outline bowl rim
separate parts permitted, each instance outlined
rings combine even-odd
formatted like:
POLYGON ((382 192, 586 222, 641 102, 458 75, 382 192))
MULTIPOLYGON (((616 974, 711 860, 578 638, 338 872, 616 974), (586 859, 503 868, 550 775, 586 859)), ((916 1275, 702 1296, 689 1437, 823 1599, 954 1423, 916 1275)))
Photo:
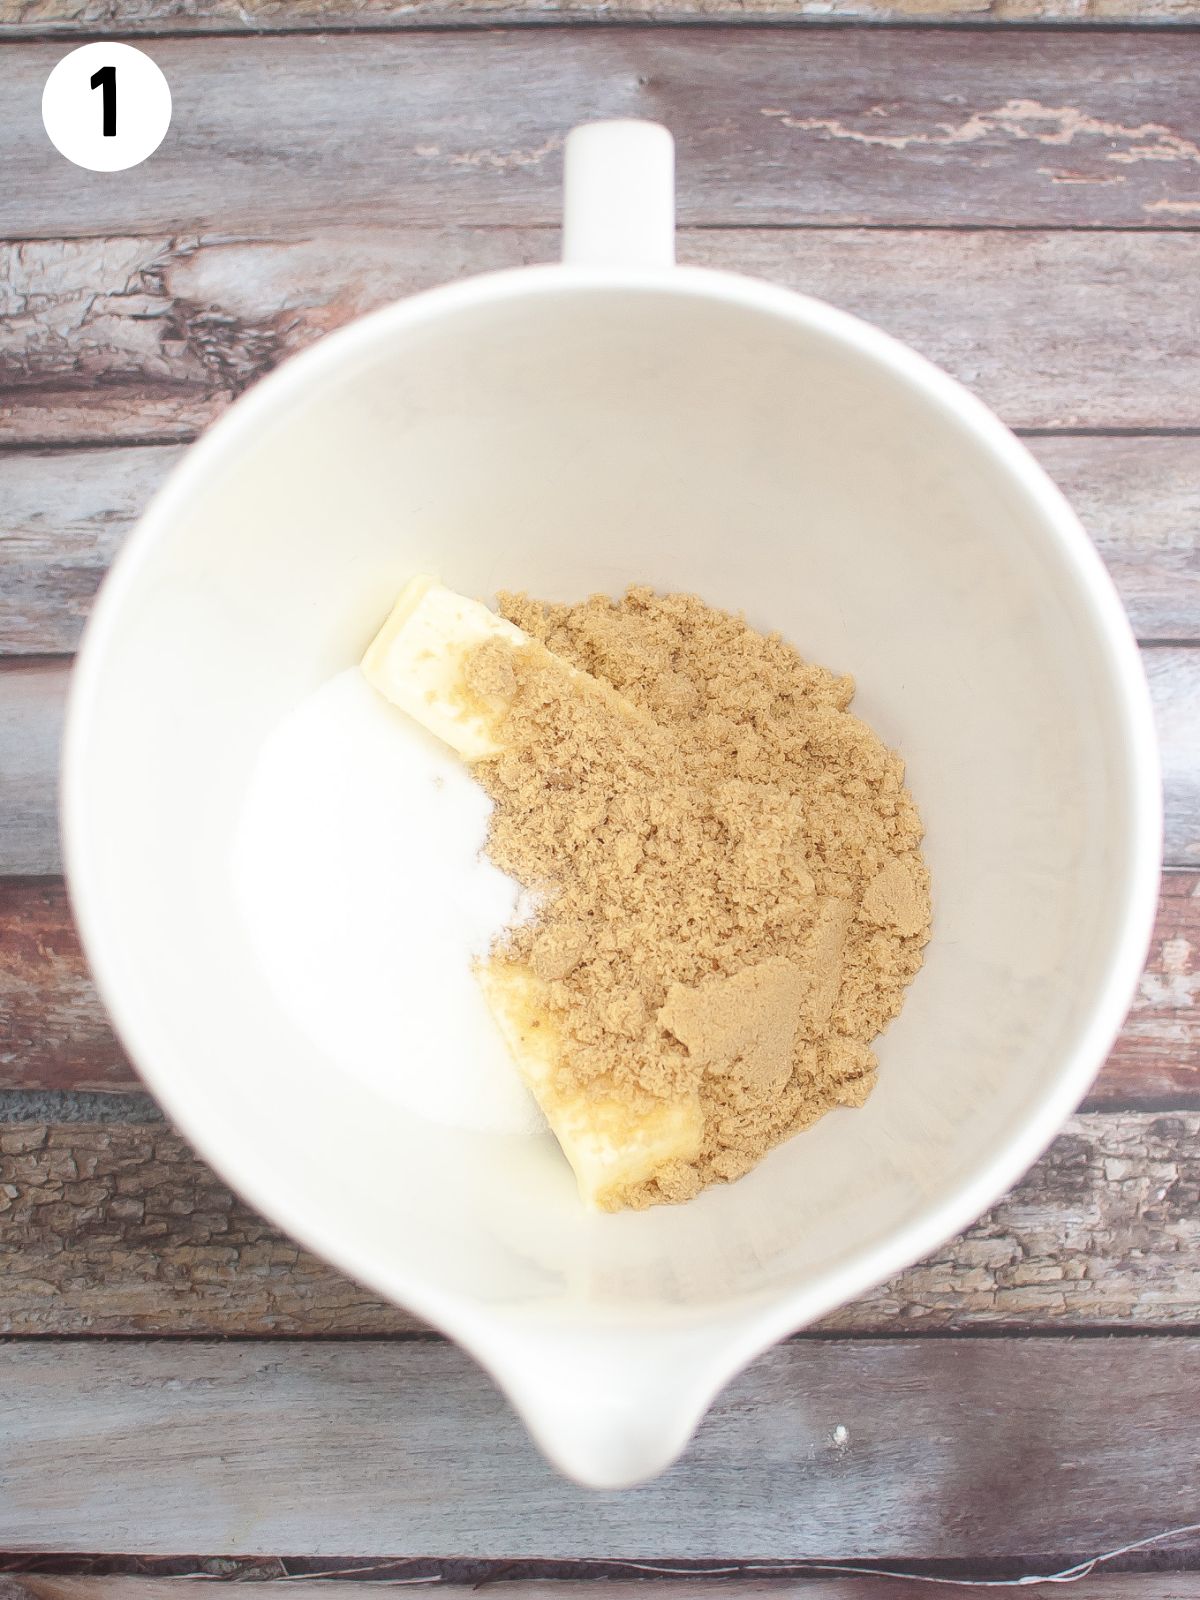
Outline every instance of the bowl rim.
MULTIPOLYGON (((738 1367, 783 1336, 884 1281, 962 1231, 1020 1178, 1051 1142, 1098 1072, 1131 1004, 1152 933, 1161 867, 1161 806, 1158 750, 1149 691, 1134 636, 1110 576, 1071 506, 1034 457, 987 406, 953 378, 895 337, 820 300, 748 276, 687 266, 641 269, 586 268, 555 263, 484 274, 413 295, 353 321, 286 361, 238 400, 186 451, 128 536, 99 592, 76 658, 66 708, 60 789, 64 868, 80 939, 102 1000, 137 1071, 176 1126, 230 1186, 297 1240, 364 1284, 426 1318, 488 1363, 488 1329, 497 1325, 498 1313, 375 1261, 322 1219, 320 1203, 297 1205, 276 1195, 268 1166, 236 1158, 222 1143, 220 1121, 186 1073, 168 1069, 173 1047, 156 1033, 111 932, 87 839, 87 742, 108 642, 120 626, 125 597, 143 561, 213 467, 233 459, 261 425, 280 421, 315 382, 376 358, 380 342, 474 307, 519 298, 620 291, 681 295, 771 315, 829 338, 898 377, 990 455, 1022 489, 1037 513, 1035 520, 1071 573, 1080 612, 1090 624, 1108 673, 1127 815, 1120 928, 1107 953, 1089 1012, 1036 1101, 1011 1119, 989 1160, 971 1179, 928 1201, 908 1220, 815 1278, 731 1303, 721 1322, 721 1358, 709 1375, 707 1399, 738 1367)), ((673 1328, 717 1325, 711 1309, 688 1307, 670 1321, 673 1328)))

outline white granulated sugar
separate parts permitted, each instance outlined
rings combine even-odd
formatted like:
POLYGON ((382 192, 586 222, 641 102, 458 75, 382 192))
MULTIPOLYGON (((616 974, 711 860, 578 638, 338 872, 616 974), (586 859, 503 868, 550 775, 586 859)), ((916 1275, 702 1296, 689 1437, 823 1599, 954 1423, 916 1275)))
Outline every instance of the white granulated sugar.
POLYGON ((368 1082, 381 1094, 431 1121, 476 1130, 523 1134, 545 1127, 489 1015, 471 968, 500 930, 530 909, 526 895, 482 855, 492 803, 456 756, 375 693, 355 667, 339 675, 306 699, 273 730, 260 752, 240 821, 233 862, 237 896, 254 949, 281 1008, 336 1069, 368 1082))

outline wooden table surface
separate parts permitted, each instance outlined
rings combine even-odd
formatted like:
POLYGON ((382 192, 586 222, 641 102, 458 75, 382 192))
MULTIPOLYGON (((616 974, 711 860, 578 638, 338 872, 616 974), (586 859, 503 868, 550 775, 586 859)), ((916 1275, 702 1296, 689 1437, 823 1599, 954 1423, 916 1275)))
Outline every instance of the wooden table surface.
MULTIPOLYGON (((744 1596, 807 1586, 816 1600, 906 1600, 928 1584, 846 1575, 800 1580, 795 1565, 824 1560, 975 1579, 1045 1571, 1200 1518, 1200 1013, 1193 957, 1200 921, 1200 0, 0 0, 0 1216, 0 1597, 4 1600, 190 1600, 197 1575, 313 1584, 340 1600, 350 1584, 426 1576, 448 1584, 540 1578, 588 1600, 612 1574, 693 1599, 720 1568, 744 1596), (683 1461, 657 1484, 593 1496, 554 1477, 480 1372, 453 1347, 302 1252, 230 1194, 161 1120, 115 1042, 87 978, 62 888, 55 818, 56 744, 72 649, 111 554, 186 442, 278 360, 350 317, 423 285, 555 254, 562 135, 576 121, 609 113, 657 117, 678 136, 682 259, 750 272, 830 298, 908 340, 972 386, 1020 433, 1079 508, 1131 611, 1158 709, 1165 762, 1167 867, 1149 967, 1118 1045, 1087 1102, 1023 1183, 959 1240, 755 1363, 722 1397, 683 1461), (46 72, 79 37, 144 37, 175 93, 172 133, 146 165, 121 174, 87 174, 50 149, 37 112, 46 72), (684 1564, 706 1576, 654 1576, 684 1564)), ((1116 1599, 1200 1595, 1200 1533, 1126 1557, 1127 1571, 1083 1583, 1116 1599)))

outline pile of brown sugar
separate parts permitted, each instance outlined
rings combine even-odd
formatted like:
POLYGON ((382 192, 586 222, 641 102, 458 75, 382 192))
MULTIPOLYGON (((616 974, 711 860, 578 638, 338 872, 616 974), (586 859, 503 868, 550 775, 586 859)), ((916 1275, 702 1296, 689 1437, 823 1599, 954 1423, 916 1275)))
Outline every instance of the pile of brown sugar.
POLYGON ((619 1097, 637 1108, 698 1091, 705 1124, 701 1152, 619 1197, 628 1206, 685 1200, 710 1183, 738 1179, 773 1146, 837 1105, 861 1105, 874 1085, 876 1063, 869 1044, 899 1009, 930 932, 929 878, 919 850, 923 830, 898 757, 849 711, 854 682, 807 663, 789 645, 691 597, 631 588, 619 602, 600 596, 570 607, 502 594, 500 611, 549 650, 483 644, 468 661, 468 682, 482 703, 495 707, 502 754, 476 764, 475 773, 495 802, 488 852, 499 867, 543 896, 537 919, 507 934, 504 954, 533 965, 564 1043, 561 1088, 619 1097), (612 687, 612 694, 586 693, 562 660, 612 687))

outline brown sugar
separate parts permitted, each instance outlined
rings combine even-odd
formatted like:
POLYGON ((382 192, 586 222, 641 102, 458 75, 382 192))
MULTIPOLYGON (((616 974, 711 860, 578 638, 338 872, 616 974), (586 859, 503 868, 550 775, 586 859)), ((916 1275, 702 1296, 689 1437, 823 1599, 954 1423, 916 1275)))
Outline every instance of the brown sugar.
POLYGON ((790 645, 692 597, 631 588, 619 602, 598 596, 576 605, 543 604, 519 595, 501 595, 501 612, 538 642, 522 649, 497 640, 476 649, 467 667, 470 692, 494 711, 500 754, 477 763, 474 771, 495 802, 488 852, 499 867, 541 895, 538 916, 507 934, 504 954, 529 963, 541 981, 562 1042, 562 1088, 646 1105, 699 1092, 704 1121, 703 1148, 693 1162, 675 1162, 619 1199, 634 1206, 686 1199, 709 1183, 737 1179, 776 1144, 838 1105, 861 1105, 875 1080, 871 1042, 899 1009, 929 936, 929 879, 919 851, 922 829, 899 759, 849 709, 854 682, 804 661, 790 645), (563 662, 610 687, 598 695, 563 662))

